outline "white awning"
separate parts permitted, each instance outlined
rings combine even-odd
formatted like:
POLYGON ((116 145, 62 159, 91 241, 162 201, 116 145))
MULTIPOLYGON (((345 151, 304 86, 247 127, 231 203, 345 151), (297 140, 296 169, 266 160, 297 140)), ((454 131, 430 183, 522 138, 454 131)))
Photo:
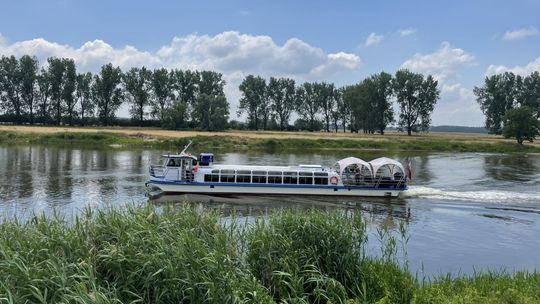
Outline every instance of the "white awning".
POLYGON ((394 169, 396 168, 394 167, 398 167, 401 171, 403 173, 405 172, 402 164, 396 160, 385 157, 381 157, 373 160, 368 163, 371 164, 371 165, 373 172, 376 175, 379 169, 384 166, 389 166, 392 174, 396 173, 394 169))
POLYGON ((339 171, 340 175, 342 175, 344 170, 349 166, 353 165, 357 165, 360 169, 362 166, 366 167, 369 171, 372 176, 373 174, 371 167, 369 163, 361 159, 353 157, 348 157, 338 161, 337 163, 339 167, 339 171))

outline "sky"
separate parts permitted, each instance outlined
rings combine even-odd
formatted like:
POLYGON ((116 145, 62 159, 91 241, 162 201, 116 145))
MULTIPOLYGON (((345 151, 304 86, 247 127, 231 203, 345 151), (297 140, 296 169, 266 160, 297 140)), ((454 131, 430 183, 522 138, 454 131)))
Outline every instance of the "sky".
MULTIPOLYGON (((383 71, 392 73, 401 68, 432 75, 438 80, 441 97, 432 116, 433 125, 483 126, 484 118, 475 100, 472 88, 482 85, 485 77, 495 73, 510 71, 523 75, 540 70, 540 1, 461 0, 447 1, 319 1, 315 0, 265 1, 152 1, 96 0, 88 1, 50 0, 0 0, 0 55, 35 55, 43 64, 49 56, 74 58, 79 71, 98 72, 101 65, 111 62, 124 70, 137 66, 214 70, 222 73, 227 83, 225 90, 231 106, 231 118, 235 118, 240 93, 237 87, 247 74, 293 78, 300 83, 306 81, 329 81, 339 86, 357 83, 369 75, 383 71)), ((118 116, 127 116, 127 110, 123 107, 118 116)))

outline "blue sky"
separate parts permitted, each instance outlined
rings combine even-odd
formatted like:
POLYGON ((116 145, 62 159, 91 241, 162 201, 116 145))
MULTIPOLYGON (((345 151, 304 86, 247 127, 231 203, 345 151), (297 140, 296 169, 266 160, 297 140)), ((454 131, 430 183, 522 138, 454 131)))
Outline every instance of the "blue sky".
POLYGON ((3 0, 0 12, 0 55, 31 53, 42 60, 49 56, 72 56, 81 70, 96 71, 101 64, 110 61, 124 68, 140 65, 219 70, 229 83, 226 92, 233 107, 237 104, 239 83, 246 74, 255 73, 264 76, 287 76, 302 81, 332 81, 340 85, 355 83, 369 75, 383 70, 393 73, 402 66, 418 72, 434 74, 440 81, 441 99, 433 116, 433 124, 483 125, 483 117, 476 104, 472 90, 474 86, 481 85, 485 75, 510 70, 524 75, 540 68, 540 1, 329 1, 57 1, 3 0))

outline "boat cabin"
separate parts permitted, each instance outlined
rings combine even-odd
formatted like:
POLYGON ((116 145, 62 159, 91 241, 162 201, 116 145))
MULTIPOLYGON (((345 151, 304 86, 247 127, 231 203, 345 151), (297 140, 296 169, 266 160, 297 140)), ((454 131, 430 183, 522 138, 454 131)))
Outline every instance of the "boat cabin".
POLYGON ((189 154, 181 154, 166 154, 161 156, 165 159, 164 160, 162 165, 150 165, 150 175, 154 177, 163 178, 167 180, 178 181, 194 181, 194 174, 198 169, 198 158, 189 154))

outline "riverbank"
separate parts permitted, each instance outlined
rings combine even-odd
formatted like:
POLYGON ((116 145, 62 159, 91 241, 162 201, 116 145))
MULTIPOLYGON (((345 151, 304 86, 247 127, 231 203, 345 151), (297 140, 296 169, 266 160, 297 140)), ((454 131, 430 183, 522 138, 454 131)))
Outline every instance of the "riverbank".
POLYGON ((0 144, 76 144, 117 147, 151 147, 176 150, 184 145, 191 139, 194 143, 193 147, 202 149, 267 150, 271 149, 288 150, 331 150, 335 149, 364 150, 447 152, 492 152, 509 153, 513 152, 540 153, 540 145, 536 143, 519 146, 514 140, 485 134, 451 133, 432 133, 410 136, 400 133, 390 133, 383 135, 372 135, 344 133, 309 132, 242 131, 207 132, 199 131, 177 131, 143 128, 109 128, 10 126, 2 125, 0 129, 0 144))
POLYGON ((472 276, 452 275, 431 279, 415 275, 408 270, 406 261, 398 260, 399 252, 406 252, 407 231, 403 224, 396 232, 381 231, 381 252, 379 256, 366 255, 367 232, 361 215, 337 211, 293 210, 278 212, 268 218, 257 220, 248 227, 232 218, 225 225, 216 211, 188 206, 156 208, 148 206, 85 212, 83 216, 68 220, 55 217, 36 216, 25 223, 10 221, 0 222, 0 300, 7 303, 178 303, 182 302, 199 303, 403 303, 533 303, 540 301, 540 274, 521 272, 511 275, 503 272, 479 273, 472 276))

